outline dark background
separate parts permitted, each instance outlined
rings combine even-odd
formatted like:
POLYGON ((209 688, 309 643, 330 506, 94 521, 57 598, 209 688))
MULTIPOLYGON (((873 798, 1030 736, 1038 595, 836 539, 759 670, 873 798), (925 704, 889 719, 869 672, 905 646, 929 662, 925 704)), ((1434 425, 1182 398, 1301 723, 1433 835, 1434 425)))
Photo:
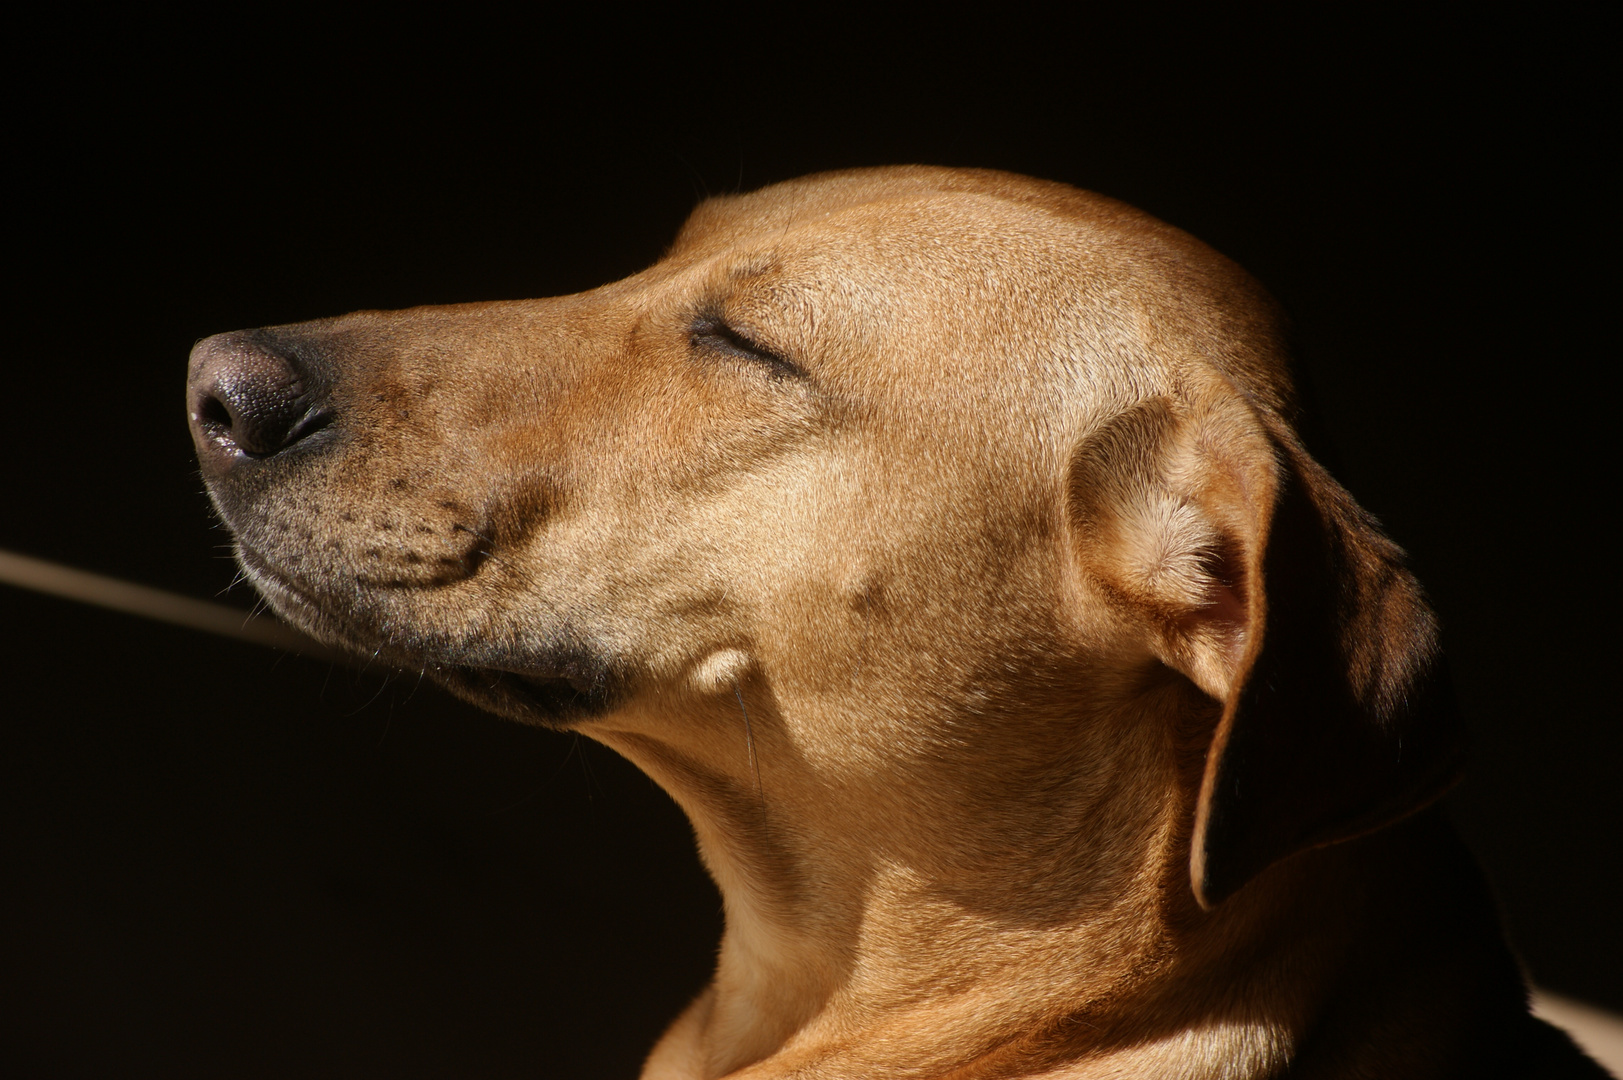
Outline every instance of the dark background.
MULTIPOLYGON (((201 335, 364 308, 559 294, 614 280, 655 260, 697 198, 834 167, 905 162, 998 167, 1065 181, 1125 199, 1201 237, 1255 272, 1297 317, 1318 453, 1409 551, 1442 616, 1460 696, 1479 733, 1470 777, 1448 803, 1502 895, 1512 933, 1534 977, 1553 989, 1622 1008, 1623 797, 1615 777, 1623 752, 1614 680, 1617 539, 1599 517, 1616 496, 1611 279, 1602 269, 1615 192, 1600 199, 1600 30, 1554 18, 1290 23, 1277 15, 962 27, 811 26, 708 12, 658 28, 613 17, 585 28, 498 23, 270 26, 245 8, 234 31, 158 21, 36 23, 18 32, 8 75, 8 276, 0 546, 246 608, 201 490, 183 418, 183 360, 201 335)), ((0 1052, 11 1076, 624 1077, 708 971, 720 917, 680 814, 641 774, 587 741, 502 724, 388 672, 357 672, 0 587, 5 659, 0 781, 0 1052)))

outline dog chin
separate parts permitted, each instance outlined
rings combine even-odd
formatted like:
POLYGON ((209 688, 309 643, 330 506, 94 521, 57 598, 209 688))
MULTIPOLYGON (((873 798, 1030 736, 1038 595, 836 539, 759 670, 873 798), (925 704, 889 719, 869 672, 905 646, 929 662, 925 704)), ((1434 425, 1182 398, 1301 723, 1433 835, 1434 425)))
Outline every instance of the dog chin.
POLYGON ((428 675, 454 695, 490 712, 519 722, 554 728, 568 728, 610 712, 622 696, 611 682, 605 680, 586 683, 566 677, 518 673, 499 669, 429 664, 428 675))

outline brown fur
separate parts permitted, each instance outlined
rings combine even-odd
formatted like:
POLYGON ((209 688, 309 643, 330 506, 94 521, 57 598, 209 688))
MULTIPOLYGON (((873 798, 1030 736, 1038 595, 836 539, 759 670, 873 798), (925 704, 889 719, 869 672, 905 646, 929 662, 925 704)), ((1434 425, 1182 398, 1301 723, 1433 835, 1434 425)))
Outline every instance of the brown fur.
POLYGON ((1427 806, 1457 773, 1460 732, 1439 676, 1433 619, 1398 550, 1299 445, 1279 314, 1243 271, 1187 236, 1107 198, 1000 173, 902 168, 823 175, 701 205, 662 262, 633 278, 570 298, 375 313, 211 338, 192 357, 192 422, 207 480, 252 579, 285 618, 328 641, 425 671, 461 695, 517 719, 576 729, 626 754, 684 806, 727 907, 716 978, 655 1047, 645 1077, 1424 1077, 1480 1074, 1543 1046, 1471 865, 1427 806))

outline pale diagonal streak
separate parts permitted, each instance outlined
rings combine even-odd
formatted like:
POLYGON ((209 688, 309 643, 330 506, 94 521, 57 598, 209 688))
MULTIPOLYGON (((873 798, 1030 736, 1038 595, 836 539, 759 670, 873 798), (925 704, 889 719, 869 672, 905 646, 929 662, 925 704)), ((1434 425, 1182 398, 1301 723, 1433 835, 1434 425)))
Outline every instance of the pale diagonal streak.
POLYGON ((226 605, 210 602, 0 549, 0 582, 62 598, 326 660, 351 661, 342 655, 272 617, 254 615, 226 605))

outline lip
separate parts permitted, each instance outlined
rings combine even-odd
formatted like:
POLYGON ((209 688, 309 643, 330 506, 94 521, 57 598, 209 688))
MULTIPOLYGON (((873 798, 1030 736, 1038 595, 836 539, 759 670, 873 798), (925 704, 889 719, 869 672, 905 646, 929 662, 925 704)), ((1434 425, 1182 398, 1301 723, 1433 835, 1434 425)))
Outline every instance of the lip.
POLYGON ((301 615, 318 616, 322 610, 290 577, 273 566, 270 561, 242 541, 239 535, 236 540, 236 557, 250 584, 266 598, 285 619, 289 610, 301 615))
POLYGON ((284 621, 330 650, 332 659, 349 665, 382 663, 406 670, 433 670, 435 665, 428 654, 412 655, 383 640, 381 636, 346 618, 330 604, 323 604, 293 576, 285 572, 239 539, 237 546, 238 561, 246 572, 249 581, 284 621))
POLYGON ((295 580, 257 552, 239 542, 238 557, 254 585, 288 621, 310 635, 369 662, 381 661, 407 670, 419 669, 454 695, 487 710, 516 721, 557 728, 595 717, 611 709, 620 696, 612 681, 577 658, 559 663, 560 673, 517 670, 460 663, 431 649, 415 654, 378 640, 377 635, 361 631, 312 597, 295 580))
POLYGON ((251 583, 286 621, 320 640, 346 648, 364 651, 358 635, 352 634, 290 576, 276 567, 262 555, 241 541, 239 536, 236 546, 237 559, 251 583))
POLYGON ((611 707, 617 695, 606 683, 586 683, 566 677, 514 672, 500 669, 430 663, 427 674, 452 693, 476 705, 514 720, 546 726, 563 726, 599 715, 611 707))

